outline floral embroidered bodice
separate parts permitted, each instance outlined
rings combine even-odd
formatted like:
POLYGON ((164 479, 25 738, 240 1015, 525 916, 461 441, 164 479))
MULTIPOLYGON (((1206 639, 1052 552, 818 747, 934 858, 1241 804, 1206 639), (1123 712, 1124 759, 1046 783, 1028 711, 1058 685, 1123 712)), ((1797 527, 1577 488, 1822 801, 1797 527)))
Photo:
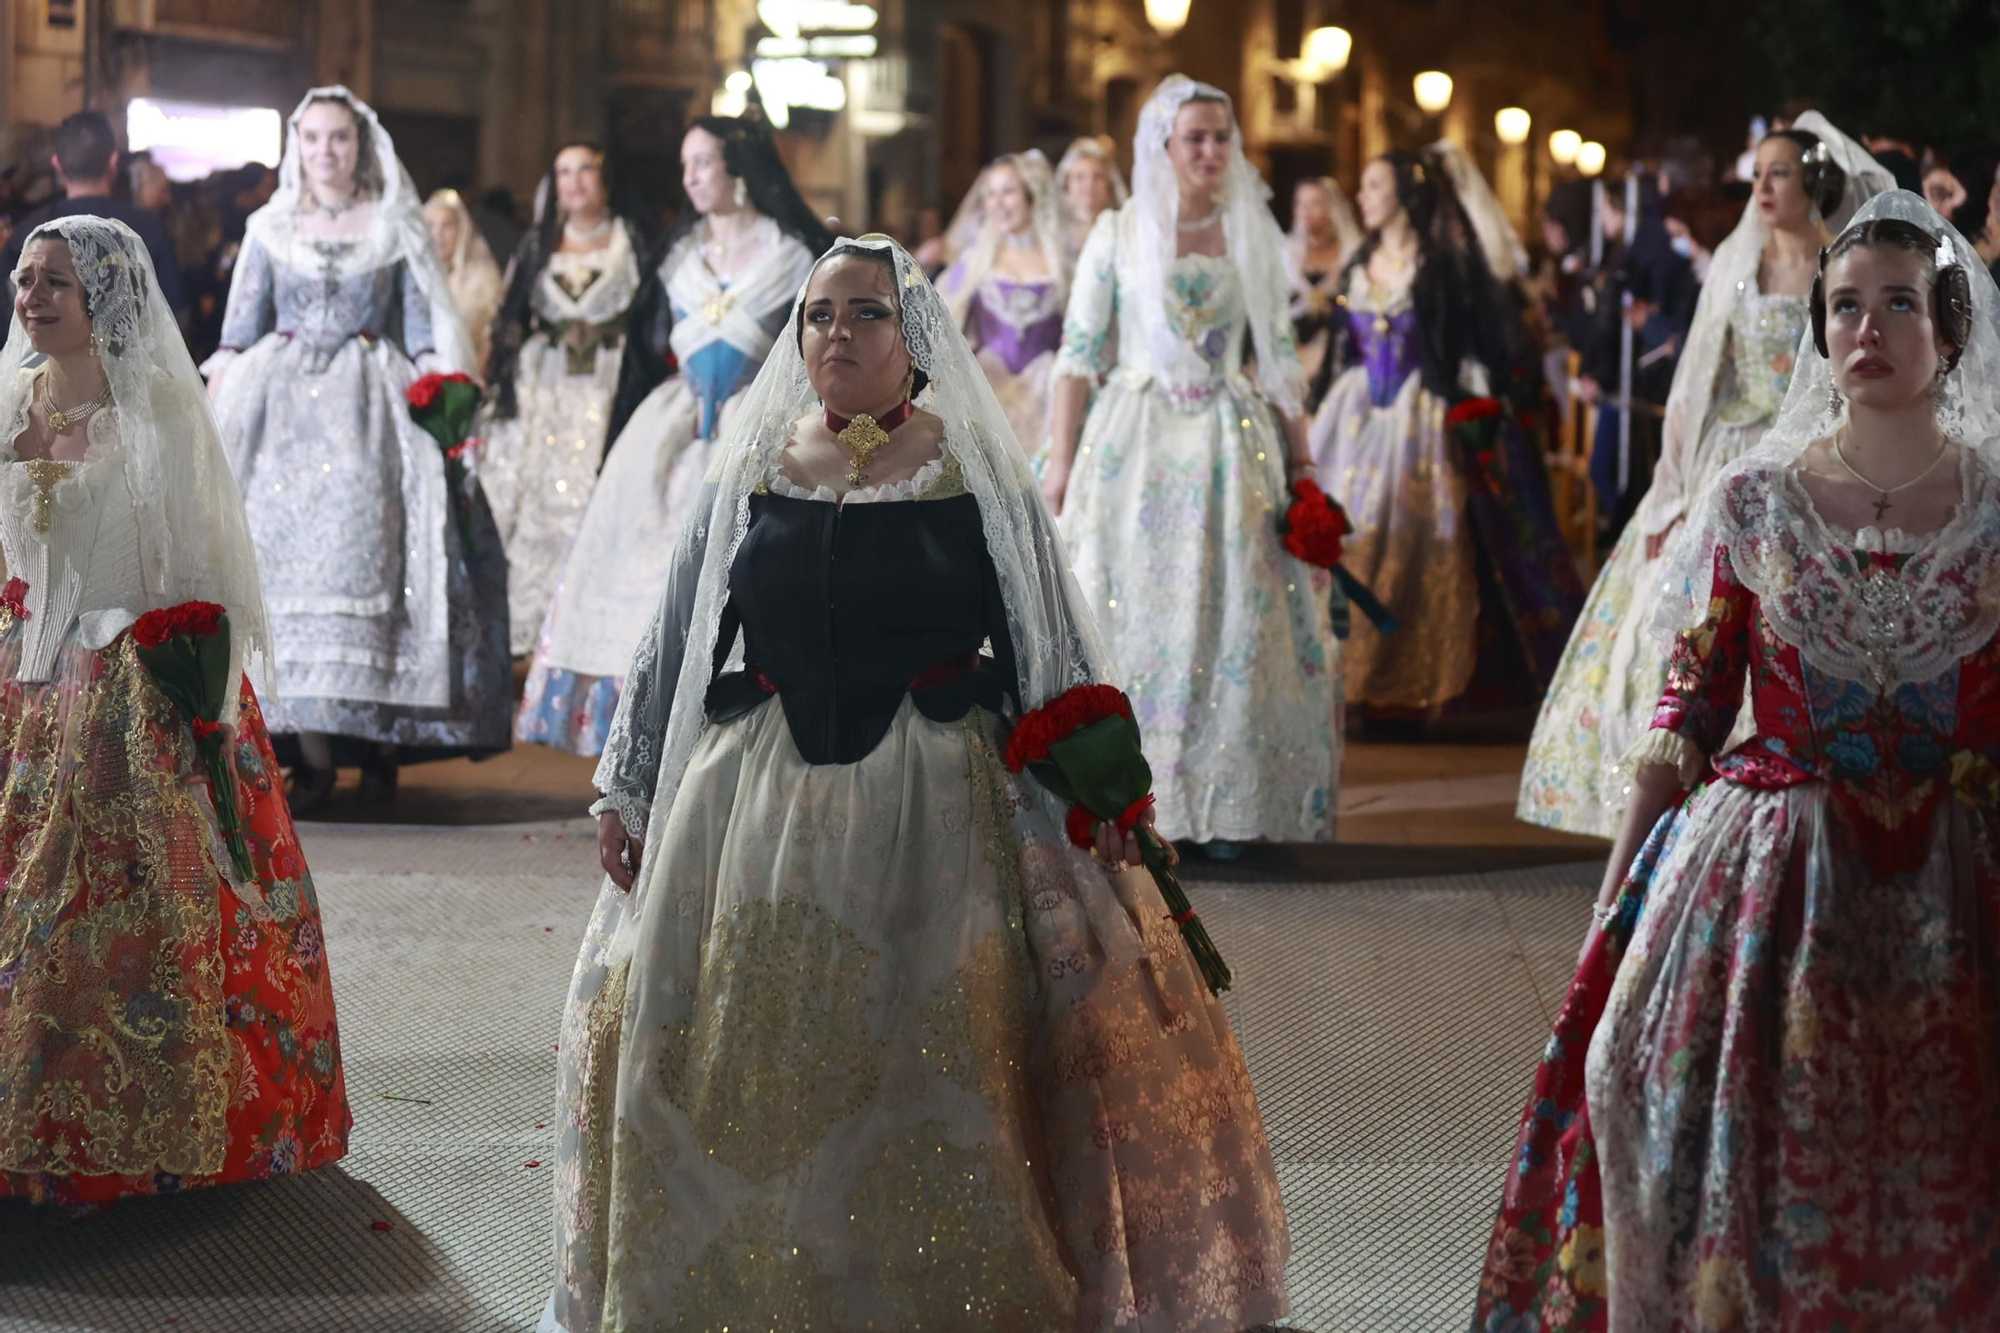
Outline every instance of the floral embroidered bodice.
MULTIPOLYGON (((1166 265, 1163 293, 1168 346, 1149 347, 1137 304, 1146 297, 1130 289, 1139 266, 1129 251, 1132 229, 1121 212, 1109 226, 1101 220, 1079 265, 1066 314, 1055 374, 1094 377, 1112 370, 1110 350, 1115 332, 1116 372, 1139 382, 1150 380, 1176 410, 1192 413, 1201 410, 1232 377, 1241 377, 1249 314, 1236 266, 1227 256, 1184 255, 1166 265)), ((1275 332, 1279 355, 1296 355, 1296 346, 1288 319, 1275 332)))
POLYGON ((1949 795, 1973 803, 1992 788, 2000 758, 2000 479, 1968 455, 1963 503, 1946 528, 1915 540, 1893 534, 1836 534, 1820 518, 1791 470, 1747 471, 1727 479, 1720 495, 1725 539, 1714 552, 1711 598, 1706 622, 1677 636, 1670 659, 1668 684, 1653 723, 1712 755, 1729 735, 1747 688, 1756 724, 1754 737, 1714 762, 1721 779, 1763 789, 1824 782, 1870 861, 1883 871, 1905 869, 1928 852, 1932 814, 1949 795))
POLYGON ((996 356, 1011 374, 1019 374, 1037 358, 1056 350, 1061 340, 1063 312, 1056 283, 1048 279, 1022 281, 989 274, 972 299, 966 321, 966 333, 973 349, 996 356))
POLYGON ((1729 353, 1733 375, 1732 391, 1716 405, 1716 420, 1723 425, 1747 425, 1774 417, 1790 384, 1795 355, 1809 318, 1805 296, 1761 293, 1746 283, 1741 285, 1730 313, 1729 353))

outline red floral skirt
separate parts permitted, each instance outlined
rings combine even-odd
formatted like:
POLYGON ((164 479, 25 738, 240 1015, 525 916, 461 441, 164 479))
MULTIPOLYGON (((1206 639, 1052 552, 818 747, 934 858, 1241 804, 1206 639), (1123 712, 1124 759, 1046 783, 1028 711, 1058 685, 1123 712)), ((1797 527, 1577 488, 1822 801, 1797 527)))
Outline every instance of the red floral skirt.
POLYGON ((261 711, 247 681, 243 685, 234 758, 253 883, 232 885, 206 809, 210 794, 186 726, 160 694, 124 635, 101 651, 66 646, 52 683, 18 683, 19 634, 0 636, 0 1194, 76 1206, 304 1171, 344 1156, 351 1124, 319 907, 292 823, 261 711))

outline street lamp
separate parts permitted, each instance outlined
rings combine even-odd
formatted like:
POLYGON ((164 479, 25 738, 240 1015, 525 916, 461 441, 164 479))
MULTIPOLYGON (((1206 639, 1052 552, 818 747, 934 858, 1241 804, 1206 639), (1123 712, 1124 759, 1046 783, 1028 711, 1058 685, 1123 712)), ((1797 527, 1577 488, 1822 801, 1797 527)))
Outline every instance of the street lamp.
POLYGON ((1579 133, 1569 129, 1558 129, 1550 135, 1548 145, 1551 158, 1558 166, 1568 166, 1575 163, 1583 141, 1579 133))
POLYGON ((1449 105, 1453 94, 1453 81, 1449 75, 1440 71, 1426 71, 1416 75, 1413 84, 1414 97, 1419 108, 1428 114, 1435 115, 1442 113, 1449 105))
POLYGON ((1312 30, 1305 41, 1303 52, 1303 61, 1315 82, 1323 82, 1340 74, 1348 63, 1352 47, 1352 35, 1342 27, 1328 26, 1312 30))
POLYGON ((1145 0, 1145 12, 1148 21, 1162 38, 1172 38, 1183 28, 1187 20, 1190 7, 1190 0, 1145 0))
POLYGON ((1605 166, 1607 154, 1604 145, 1595 141, 1585 141, 1579 146, 1575 160, 1576 169, 1585 177, 1595 177, 1601 173, 1605 166))
POLYGON ((1495 130, 1497 136, 1504 145, 1518 146, 1526 142, 1531 130, 1532 120, 1529 111, 1519 107, 1506 107, 1495 112, 1495 130))

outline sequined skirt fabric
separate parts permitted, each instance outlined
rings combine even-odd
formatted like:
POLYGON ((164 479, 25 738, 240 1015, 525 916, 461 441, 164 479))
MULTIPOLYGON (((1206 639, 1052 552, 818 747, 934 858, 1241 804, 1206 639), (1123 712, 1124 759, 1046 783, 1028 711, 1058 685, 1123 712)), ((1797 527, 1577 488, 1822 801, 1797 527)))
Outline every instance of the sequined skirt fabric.
POLYGON ((1266 1140, 1241 1054, 1142 872, 1122 876, 1116 893, 1147 931, 1145 960, 1113 968, 1095 944, 1065 867, 996 758, 989 715, 932 723, 906 702, 881 746, 858 765, 806 766, 774 705, 705 735, 634 900, 606 886, 579 959, 561 1040, 557 1291, 542 1328, 587 1333, 629 1328, 1084 1330, 1231 1333, 1279 1315, 1288 1232, 1266 1140))

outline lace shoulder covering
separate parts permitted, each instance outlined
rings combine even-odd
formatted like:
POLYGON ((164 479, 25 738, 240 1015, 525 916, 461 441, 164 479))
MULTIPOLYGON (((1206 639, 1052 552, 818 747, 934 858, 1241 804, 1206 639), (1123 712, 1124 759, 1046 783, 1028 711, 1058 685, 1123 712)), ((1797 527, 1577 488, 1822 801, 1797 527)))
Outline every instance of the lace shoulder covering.
POLYGON ((1865 682, 1878 691, 1933 679, 1992 640, 2000 627, 2000 479, 1968 449, 1962 466, 1963 499, 1949 524, 1923 539, 1906 561, 1885 561, 1856 552, 1824 523, 1793 467, 1748 468, 1724 479, 1711 498, 1717 543, 1727 548, 1739 579, 1758 597, 1763 620, 1813 667, 1839 678, 1865 682))

